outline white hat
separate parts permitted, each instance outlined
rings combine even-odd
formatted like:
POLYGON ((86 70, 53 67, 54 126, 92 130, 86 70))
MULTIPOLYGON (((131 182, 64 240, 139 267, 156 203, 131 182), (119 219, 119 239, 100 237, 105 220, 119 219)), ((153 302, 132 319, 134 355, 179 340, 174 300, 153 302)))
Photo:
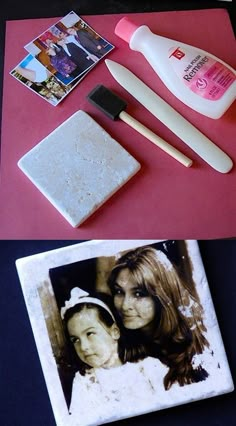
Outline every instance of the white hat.
POLYGON ((71 291, 71 296, 69 300, 65 302, 65 306, 61 308, 61 318, 64 319, 66 311, 71 308, 79 304, 88 303, 89 303, 100 306, 106 310, 111 316, 114 322, 115 322, 115 320, 114 316, 109 308, 104 302, 97 298, 91 297, 88 295, 90 294, 78 287, 74 287, 71 291))

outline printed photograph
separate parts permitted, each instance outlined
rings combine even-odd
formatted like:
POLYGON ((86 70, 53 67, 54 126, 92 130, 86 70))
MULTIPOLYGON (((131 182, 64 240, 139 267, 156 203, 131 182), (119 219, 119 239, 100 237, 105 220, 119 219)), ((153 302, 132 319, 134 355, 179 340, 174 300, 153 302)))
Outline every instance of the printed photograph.
POLYGON ((49 28, 35 39, 25 46, 25 49, 37 59, 45 68, 45 72, 49 71, 60 81, 65 85, 69 84, 79 77, 90 70, 94 65, 115 47, 96 32, 84 21, 76 14, 72 11, 54 25, 49 28))
POLYGON ((207 280, 196 241, 116 240, 99 241, 95 240, 17 260, 16 264, 35 338, 57 425, 84 426, 97 425, 147 413, 232 391, 233 384, 207 280))
POLYGON ((33 56, 29 54, 9 73, 27 88, 28 88, 52 105, 57 106, 70 92, 81 80, 85 75, 75 80, 71 83, 66 85, 59 81, 55 76, 55 75, 48 70, 33 56))

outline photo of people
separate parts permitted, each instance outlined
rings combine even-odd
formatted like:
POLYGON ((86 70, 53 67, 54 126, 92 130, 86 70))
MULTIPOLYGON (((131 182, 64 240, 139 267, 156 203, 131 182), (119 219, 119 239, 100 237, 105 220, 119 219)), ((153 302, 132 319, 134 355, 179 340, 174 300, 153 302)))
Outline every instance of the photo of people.
POLYGON ((97 33, 76 14, 71 12, 24 47, 30 53, 48 70, 60 81, 64 84, 69 84, 82 75, 87 72, 102 58, 115 47, 97 33))
POLYGON ((76 85, 80 82, 81 78, 75 80, 71 83, 66 85, 61 82, 48 70, 33 56, 29 53, 10 73, 10 74, 32 91, 37 94, 51 104, 51 105, 56 106, 65 98, 76 85))
POLYGON ((154 411, 231 391, 233 385, 210 294, 209 288, 196 241, 117 240, 113 241, 91 241, 18 260, 17 267, 22 286, 55 416, 59 424, 82 425, 101 424, 154 411))

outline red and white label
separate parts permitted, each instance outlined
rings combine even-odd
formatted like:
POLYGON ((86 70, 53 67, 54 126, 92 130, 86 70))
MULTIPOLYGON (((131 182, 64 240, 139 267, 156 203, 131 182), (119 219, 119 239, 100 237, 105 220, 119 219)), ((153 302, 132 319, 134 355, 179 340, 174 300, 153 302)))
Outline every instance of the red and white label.
POLYGON ((227 66, 205 54, 196 50, 192 51, 191 49, 182 48, 178 48, 170 49, 170 53, 169 60, 174 70, 179 77, 189 89, 198 95, 206 99, 213 100, 219 100, 230 86, 235 82, 236 78, 235 74, 227 66))

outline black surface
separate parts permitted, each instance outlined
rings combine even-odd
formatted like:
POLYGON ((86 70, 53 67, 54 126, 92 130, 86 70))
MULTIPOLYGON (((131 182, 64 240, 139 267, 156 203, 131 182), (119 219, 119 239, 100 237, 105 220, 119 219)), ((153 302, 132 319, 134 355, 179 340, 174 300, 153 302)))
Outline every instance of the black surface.
MULTIPOLYGON (((55 422, 43 376, 20 285, 15 266, 15 260, 21 257, 77 243, 74 241, 0 241, 1 292, 0 307, 1 342, 0 361, 0 399, 1 403, 0 416, 0 426, 55 426, 55 422)), ((234 380, 236 380, 236 347, 235 342, 236 306, 236 240, 217 240, 213 241, 199 241, 200 248, 226 351, 234 380)), ((154 426, 235 426, 235 392, 228 394, 137 417, 113 423, 110 425, 131 426, 149 425, 154 426)))
POLYGON ((102 85, 98 85, 87 95, 87 99, 95 106, 110 118, 114 120, 119 117, 119 114, 126 108, 127 104, 123 99, 119 97, 113 92, 102 85))

